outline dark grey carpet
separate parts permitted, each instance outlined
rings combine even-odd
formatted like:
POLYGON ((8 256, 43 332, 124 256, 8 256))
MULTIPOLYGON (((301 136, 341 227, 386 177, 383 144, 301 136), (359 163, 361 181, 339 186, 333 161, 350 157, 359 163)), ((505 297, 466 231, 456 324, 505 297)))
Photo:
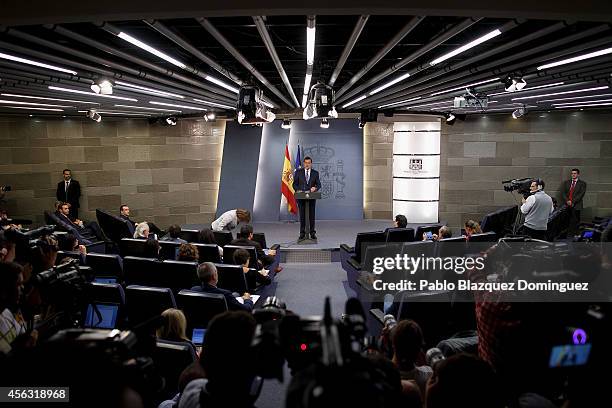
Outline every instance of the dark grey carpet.
MULTIPOLYGON (((344 312, 344 307, 347 297, 345 289, 346 272, 342 269, 340 263, 332 263, 328 264, 283 264, 284 270, 275 276, 275 281, 277 285, 276 296, 286 302, 288 308, 302 316, 322 315, 325 297, 330 295, 333 316, 337 318, 344 312)), ((259 408, 279 408, 284 407, 285 393, 291 379, 288 373, 285 369, 285 380, 283 384, 275 380, 266 380, 259 399, 255 405, 259 408)))

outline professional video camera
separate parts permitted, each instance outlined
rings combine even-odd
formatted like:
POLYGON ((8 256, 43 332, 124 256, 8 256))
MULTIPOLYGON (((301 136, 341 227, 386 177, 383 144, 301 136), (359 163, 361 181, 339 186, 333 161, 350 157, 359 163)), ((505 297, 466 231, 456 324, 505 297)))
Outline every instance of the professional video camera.
POLYGON ((258 322, 252 346, 256 349, 258 374, 265 378, 283 378, 283 365, 286 360, 292 372, 297 372, 313 364, 321 361, 327 364, 340 364, 344 361, 358 355, 366 346, 367 342, 365 338, 366 333, 364 312, 358 300, 350 298, 347 302, 345 312, 341 320, 335 322, 331 316, 331 308, 328 297, 325 303, 325 312, 323 317, 301 317, 286 310, 284 304, 274 297, 270 297, 264 303, 263 307, 253 314, 258 322))
POLYGON ((504 191, 510 192, 515 191, 522 195, 526 198, 531 195, 530 188, 531 184, 534 179, 530 178, 523 178, 521 179, 514 179, 502 181, 504 191))
POLYGON ((44 244, 40 240, 41 237, 52 235, 54 230, 55 226, 44 226, 33 230, 25 231, 14 228, 9 228, 3 231, 4 238, 15 245, 16 260, 23 260, 32 261, 35 254, 35 250, 41 245, 44 244))
POLYGON ((33 387, 49 387, 50 384, 69 388, 70 406, 119 406, 124 399, 126 386, 135 391, 143 398, 142 406, 158 406, 158 401, 152 401, 163 386, 163 380, 158 373, 150 354, 143 354, 139 349, 140 340, 133 331, 89 329, 67 329, 58 332, 46 341, 40 343, 37 347, 13 356, 6 361, 6 373, 0 373, 0 381, 6 385, 26 384, 33 387))
POLYGON ((53 334, 61 329, 73 328, 82 322, 82 316, 88 303, 87 297, 89 284, 93 279, 93 274, 89 268, 80 268, 77 260, 71 259, 64 263, 39 273, 32 278, 32 285, 39 290, 43 304, 51 312, 44 316, 44 320, 38 323, 36 328, 40 331, 43 337, 53 334))

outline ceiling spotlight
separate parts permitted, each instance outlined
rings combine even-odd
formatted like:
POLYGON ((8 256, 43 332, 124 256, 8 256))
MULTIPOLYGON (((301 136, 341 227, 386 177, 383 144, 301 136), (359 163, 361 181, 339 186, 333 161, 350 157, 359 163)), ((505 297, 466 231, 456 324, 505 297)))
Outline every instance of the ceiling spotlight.
POLYGON ((526 85, 526 81, 521 77, 516 77, 508 76, 504 81, 504 88, 506 92, 514 92, 522 90, 526 85))
POLYGON ((338 114, 335 108, 334 103, 335 94, 332 87, 321 82, 316 83, 318 84, 313 85, 308 94, 306 102, 307 102, 303 112, 303 118, 306 120, 314 118, 337 118, 338 114))
POLYGON ((215 113, 211 112, 204 115, 205 122, 206 121, 213 121, 217 118, 216 117, 215 113))
POLYGON ((177 121, 176 117, 168 117, 166 118, 165 119, 165 124, 169 125, 170 126, 176 126, 177 122, 177 121))
POLYGON ((107 79, 103 79, 91 85, 91 90, 97 94, 106 95, 111 95, 113 92, 113 83, 107 79))
POLYGON ((456 116, 451 112, 445 114, 445 120, 448 125, 453 125, 457 119, 456 116))
POLYGON ((359 127, 360 129, 364 127, 367 122, 377 122, 378 112, 378 110, 374 109, 367 109, 369 110, 362 111, 360 115, 359 122, 359 127))
POLYGON ((239 92, 237 106, 237 119, 239 124, 249 124, 251 125, 267 123, 273 122, 276 116, 263 102, 263 92, 259 88, 252 86, 242 86, 239 92))
POLYGON ((528 112, 526 107, 521 107, 512 112, 512 117, 515 119, 517 119, 526 115, 528 112))
POLYGON ((329 120, 327 118, 323 118, 321 121, 320 126, 321 128, 325 129, 329 128, 329 120))
POLYGON ((284 119, 282 122, 281 127, 283 129, 291 129, 292 125, 292 124, 291 120, 288 119, 284 119))
POLYGON ((99 121, 100 123, 102 118, 101 116, 97 111, 93 109, 90 109, 86 111, 86 116, 92 120, 99 123, 99 121))

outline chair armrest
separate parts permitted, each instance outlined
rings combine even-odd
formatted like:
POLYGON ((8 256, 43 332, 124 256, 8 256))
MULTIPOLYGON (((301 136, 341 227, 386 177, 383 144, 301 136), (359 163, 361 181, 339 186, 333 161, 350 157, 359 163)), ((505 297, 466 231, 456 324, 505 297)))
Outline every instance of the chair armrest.
POLYGON ((354 253, 354 247, 350 247, 346 244, 341 244, 340 247, 343 250, 350 253, 354 253))
POLYGON ((370 313, 376 320, 382 324, 384 323, 384 312, 380 309, 376 308, 374 309, 370 309, 369 311, 370 313))
POLYGON ((269 249, 276 250, 276 252, 279 248, 280 250, 280 245, 278 244, 273 244, 269 249))
POLYGON ((356 270, 360 271, 361 269, 361 265, 356 259, 352 258, 351 258, 347 261, 348 263, 348 264, 356 270))

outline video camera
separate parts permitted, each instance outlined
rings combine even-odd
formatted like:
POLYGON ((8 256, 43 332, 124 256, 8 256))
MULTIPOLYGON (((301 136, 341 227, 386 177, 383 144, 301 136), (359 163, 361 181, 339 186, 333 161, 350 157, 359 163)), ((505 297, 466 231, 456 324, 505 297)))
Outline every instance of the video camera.
POLYGON ((365 323, 365 315, 359 301, 355 299, 349 299, 346 304, 345 312, 340 320, 336 321, 332 319, 330 302, 326 297, 324 316, 301 317, 286 310, 284 304, 275 297, 269 297, 264 303, 263 307, 255 312, 254 316, 258 322, 252 346, 256 350, 258 374, 264 378, 276 378, 282 381, 283 375, 283 366, 286 361, 292 372, 298 372, 313 364, 320 363, 327 365, 343 365, 346 361, 359 355, 366 345, 365 336, 366 332, 365 323))
POLYGON ((71 259, 66 262, 39 273, 32 277, 32 285, 40 291, 43 306, 51 307, 52 313, 45 316, 43 321, 37 323, 37 328, 43 336, 53 334, 59 330, 72 328, 79 325, 82 321, 83 313, 88 303, 88 290, 89 284, 93 279, 93 274, 89 268, 80 268, 77 260, 71 259))
POLYGON ((521 179, 514 179, 502 181, 504 191, 511 192, 516 191, 524 197, 526 198, 531 195, 530 188, 531 184, 534 179, 530 178, 523 178, 521 179))

